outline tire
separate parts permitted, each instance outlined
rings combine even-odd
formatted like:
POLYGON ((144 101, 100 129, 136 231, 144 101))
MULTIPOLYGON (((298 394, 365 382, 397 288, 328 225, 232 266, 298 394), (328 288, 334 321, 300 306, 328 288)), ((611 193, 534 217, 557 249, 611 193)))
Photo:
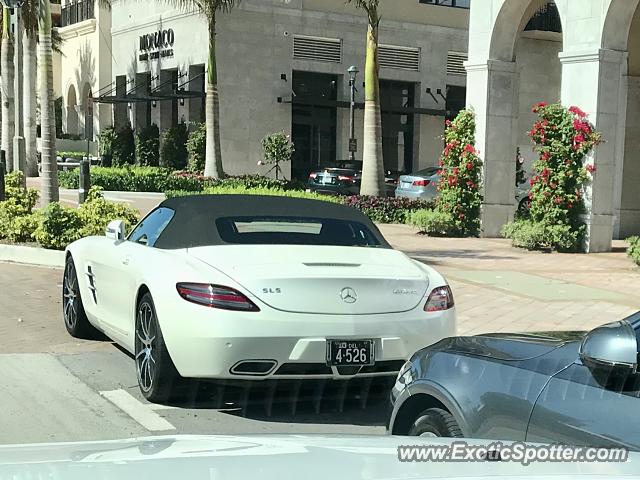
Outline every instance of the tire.
POLYGON ((431 408, 421 413, 409 430, 409 436, 451 437, 456 438, 463 437, 463 434, 453 416, 445 410, 438 408, 431 408))
POLYGON ((528 217, 530 213, 530 201, 528 198, 524 198, 519 202, 518 209, 518 214, 522 217, 528 217))
POLYGON ((85 311, 80 293, 78 276, 73 259, 69 254, 65 262, 65 267, 63 277, 62 297, 63 317, 66 329, 72 337, 83 339, 96 339, 100 337, 100 332, 90 324, 85 311))
POLYGON ((150 293, 145 293, 138 303, 136 311, 134 349, 136 372, 139 387, 142 394, 150 403, 165 403, 175 398, 181 378, 167 350, 157 318, 154 302, 150 293))

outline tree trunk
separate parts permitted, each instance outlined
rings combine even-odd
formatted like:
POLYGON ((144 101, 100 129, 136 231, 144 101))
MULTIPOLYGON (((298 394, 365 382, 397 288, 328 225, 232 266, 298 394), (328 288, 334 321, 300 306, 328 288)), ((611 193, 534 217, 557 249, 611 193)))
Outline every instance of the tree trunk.
POLYGON ((380 106, 378 53, 378 18, 370 18, 367 36, 367 45, 365 71, 365 100, 363 150, 363 167, 361 189, 361 195, 385 196, 383 151, 382 153, 382 132, 380 106))
POLYGON ((44 206, 59 199, 55 138, 55 116, 53 86, 53 71, 52 66, 53 60, 51 34, 51 15, 50 0, 44 0, 40 2, 41 8, 39 14, 39 45, 38 43, 40 74, 41 121, 41 156, 42 174, 41 193, 42 205, 44 206))
POLYGON ((25 86, 23 90, 24 132, 25 141, 26 173, 27 177, 37 177, 38 173, 36 132, 36 96, 37 42, 35 36, 31 36, 25 33, 23 39, 24 65, 23 80, 25 86))
POLYGON ((13 39, 11 34, 9 10, 5 7, 3 13, 2 37, 0 51, 0 67, 2 74, 0 88, 2 100, 2 123, 0 148, 5 151, 5 155, 7 171, 14 171, 13 158, 13 139, 15 135, 14 90, 14 50, 13 39))
POLYGON ((215 15, 209 19, 209 53, 207 79, 205 112, 206 128, 206 145, 205 176, 217 178, 224 177, 220 144, 220 124, 219 97, 217 83, 216 48, 216 20, 215 15))

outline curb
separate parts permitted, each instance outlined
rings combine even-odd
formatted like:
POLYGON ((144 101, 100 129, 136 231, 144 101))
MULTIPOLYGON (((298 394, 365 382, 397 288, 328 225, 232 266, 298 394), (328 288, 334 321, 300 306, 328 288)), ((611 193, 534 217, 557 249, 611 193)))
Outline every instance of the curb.
POLYGON ((0 244, 0 261, 50 267, 64 267, 65 256, 64 251, 51 250, 42 248, 16 245, 10 245, 0 244))

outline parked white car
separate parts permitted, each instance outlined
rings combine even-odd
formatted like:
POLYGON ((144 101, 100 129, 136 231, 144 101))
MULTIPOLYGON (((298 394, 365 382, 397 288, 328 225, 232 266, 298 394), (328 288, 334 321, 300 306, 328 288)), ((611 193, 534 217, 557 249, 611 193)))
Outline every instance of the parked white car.
MULTIPOLYGON (((415 437, 408 446, 406 438, 389 436, 265 435, 211 436, 181 436, 177 435, 110 441, 0 446, 0 478, 27 479, 49 477, 64 480, 77 480, 97 477, 103 479, 137 480, 142 477, 160 480, 176 478, 242 480, 255 477, 257 472, 262 480, 294 479, 303 477, 307 480, 375 480, 416 479, 486 480, 498 478, 502 480, 570 480, 632 479, 638 477, 639 453, 629 453, 626 461, 574 462, 532 461, 527 465, 513 457, 509 460, 482 460, 483 452, 494 451, 496 442, 484 440, 468 440, 468 447, 451 439, 415 437), (399 459, 420 450, 436 455, 458 452, 459 460, 445 461, 399 459), (473 451, 472 459, 466 456, 473 451)), ((536 449, 550 451, 558 447, 519 444, 520 452, 527 455, 536 449)))
POLYGON ((454 299, 446 280, 436 270, 391 248, 374 224, 364 214, 352 208, 327 202, 283 197, 206 195, 168 199, 158 206, 125 238, 123 222, 110 222, 105 237, 89 237, 74 242, 67 248, 63 287, 64 319, 68 333, 79 338, 100 330, 134 355, 141 393, 150 401, 163 402, 172 396, 176 382, 183 378, 232 379, 344 379, 380 376, 395 377, 404 362, 417 350, 456 333, 454 299))

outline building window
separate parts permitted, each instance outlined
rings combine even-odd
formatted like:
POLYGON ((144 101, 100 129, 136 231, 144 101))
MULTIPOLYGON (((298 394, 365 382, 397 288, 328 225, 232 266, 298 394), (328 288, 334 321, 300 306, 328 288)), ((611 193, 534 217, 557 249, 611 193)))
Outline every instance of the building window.
POLYGON ((338 160, 336 156, 337 120, 337 90, 338 76, 312 72, 294 71, 292 81, 294 96, 292 108, 292 140, 296 147, 292 163, 292 178, 305 180, 311 171, 320 167, 328 166, 338 160))
POLYGON ((419 3, 423 4, 427 4, 452 7, 470 9, 470 0, 419 0, 419 3))
POLYGON ((81 22, 86 20, 95 18, 94 13, 94 0, 84 0, 72 3, 68 3, 61 8, 61 23, 62 27, 81 22))
POLYGON ((380 88, 383 154, 385 169, 394 172, 413 172, 414 140, 414 114, 405 111, 415 107, 415 83, 381 80, 380 88))
POLYGON ((550 2, 543 6, 538 10, 535 13, 524 28, 525 31, 546 31, 558 33, 562 33, 562 28, 561 19, 557 8, 554 2, 550 2))
POLYGON ((466 102, 466 87, 459 86, 447 85, 446 106, 446 118, 449 120, 453 120, 457 116, 459 112, 465 108, 466 102))

